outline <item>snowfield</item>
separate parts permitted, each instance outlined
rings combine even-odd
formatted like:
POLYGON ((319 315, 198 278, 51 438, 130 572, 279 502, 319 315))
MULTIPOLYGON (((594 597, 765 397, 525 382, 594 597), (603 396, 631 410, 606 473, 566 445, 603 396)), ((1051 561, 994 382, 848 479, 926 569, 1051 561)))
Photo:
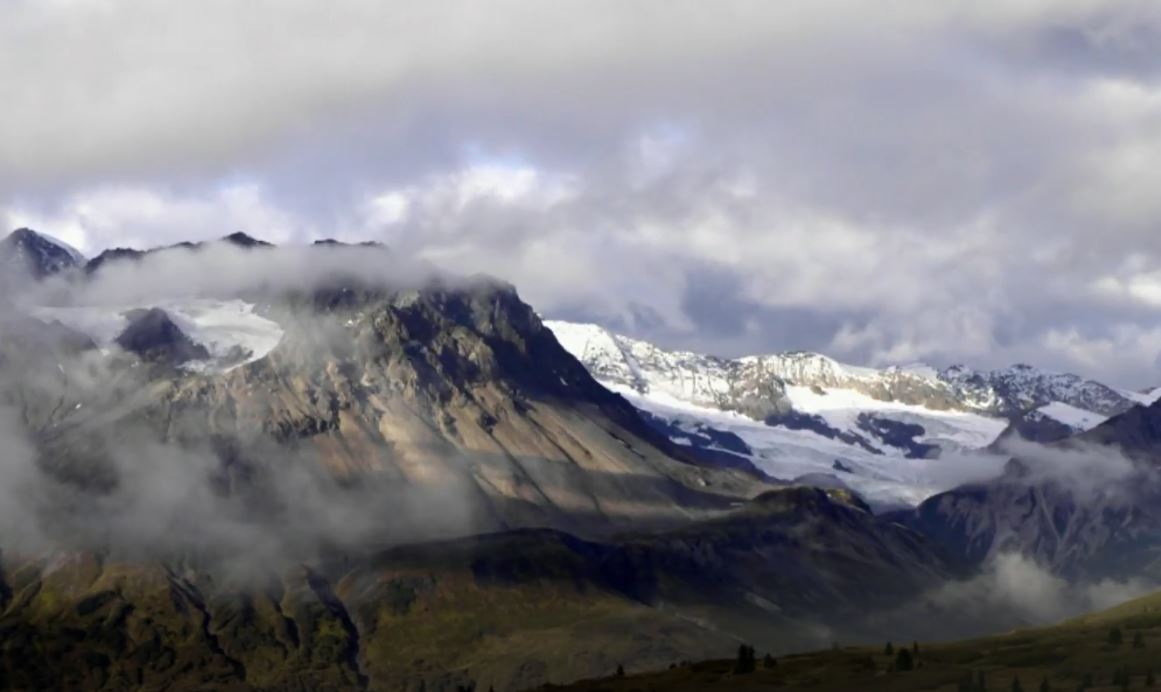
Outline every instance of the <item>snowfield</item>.
POLYGON ((281 341, 284 332, 277 323, 256 314, 254 305, 240 300, 195 299, 176 301, 163 301, 148 305, 33 308, 32 312, 39 320, 57 321, 90 337, 103 349, 109 348, 128 325, 127 314, 136 309, 158 308, 165 311, 179 328, 192 340, 204 346, 212 354, 209 361, 193 361, 183 366, 196 371, 223 372, 266 357, 281 341))
MULTIPOLYGON (((927 432, 918 441, 939 445, 942 451, 938 459, 908 459, 902 450, 883 445, 884 454, 875 454, 859 447, 809 431, 770 426, 737 413, 712 409, 685 402, 663 393, 643 395, 625 385, 607 385, 637 407, 675 424, 680 429, 696 430, 699 424, 739 436, 754 453, 746 458, 772 477, 790 481, 806 475, 826 474, 860 495, 877 510, 914 506, 930 496, 966 482, 994 477, 1001 471, 1008 457, 983 451, 1007 426, 1006 420, 966 413, 929 411, 923 408, 878 401, 854 392, 832 389, 820 395, 808 388, 790 387, 790 394, 796 410, 819 415, 832 426, 843 431, 856 430, 854 422, 860 413, 872 412, 884 418, 922 425, 927 432)), ((690 438, 675 435, 670 438, 677 444, 690 445, 690 438)))
POLYGON ((1099 425, 1109 418, 1104 416, 1060 402, 1052 402, 1037 409, 1040 414, 1064 424, 1079 432, 1089 430, 1099 425))

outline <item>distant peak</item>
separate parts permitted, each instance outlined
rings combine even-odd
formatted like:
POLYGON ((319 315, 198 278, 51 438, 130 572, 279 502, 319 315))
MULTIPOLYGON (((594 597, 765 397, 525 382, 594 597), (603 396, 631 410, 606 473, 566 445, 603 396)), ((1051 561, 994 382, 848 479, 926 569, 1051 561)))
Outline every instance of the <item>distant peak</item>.
POLYGON ((222 238, 222 240, 238 246, 247 248, 260 247, 274 247, 271 243, 257 239, 243 232, 239 231, 230 234, 222 238))
POLYGON ((26 227, 21 227, 12 231, 8 238, 13 241, 24 241, 42 237, 38 232, 26 227))
POLYGON ((0 242, 0 258, 8 262, 14 261, 21 265, 35 277, 40 278, 78 266, 85 262, 84 256, 77 250, 65 242, 23 226, 15 230, 0 242))

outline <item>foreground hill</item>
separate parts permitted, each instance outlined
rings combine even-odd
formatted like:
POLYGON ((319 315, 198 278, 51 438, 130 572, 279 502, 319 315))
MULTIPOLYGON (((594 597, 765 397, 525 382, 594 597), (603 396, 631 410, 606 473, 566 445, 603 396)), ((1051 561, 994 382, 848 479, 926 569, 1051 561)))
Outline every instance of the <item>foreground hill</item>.
POLYGON ((810 689, 822 692, 860 690, 900 692, 924 690, 948 692, 995 690, 1114 690, 1151 688, 1161 669, 1161 592, 1110 609, 1050 627, 1015 631, 1008 634, 950 643, 896 642, 898 647, 912 653, 913 670, 899 671, 899 651, 887 655, 885 646, 841 648, 775 658, 773 665, 766 664, 759 650, 754 672, 738 673, 736 658, 695 663, 675 662, 671 667, 655 672, 585 681, 558 689, 580 692, 628 692, 632 690, 650 690, 656 692, 739 691, 777 689, 810 689))
POLYGON ((91 553, 60 554, 28 560, 5 556, 0 566, 0 689, 296 689, 449 690, 476 682, 483 689, 511 690, 599 675, 622 664, 637 668, 661 667, 675 660, 727 654, 743 639, 779 650, 819 644, 840 628, 848 638, 879 635, 860 619, 865 612, 892 608, 947 578, 946 569, 919 537, 899 526, 875 518, 851 496, 809 488, 775 490, 722 517, 676 530, 593 542, 550 530, 529 530, 395 548, 361 560, 341 559, 229 578, 180 560, 166 563, 119 560, 91 553))

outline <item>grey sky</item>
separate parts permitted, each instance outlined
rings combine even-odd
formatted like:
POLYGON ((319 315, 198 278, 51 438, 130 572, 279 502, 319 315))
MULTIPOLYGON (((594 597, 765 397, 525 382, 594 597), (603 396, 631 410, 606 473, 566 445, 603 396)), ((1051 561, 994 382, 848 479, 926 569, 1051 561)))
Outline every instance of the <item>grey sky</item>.
POLYGON ((1154 0, 798 1, 379 2, 367 0, 137 3, 120 0, 10 0, 0 3, 0 222, 37 227, 93 252, 110 245, 155 245, 243 230, 278 243, 328 236, 379 240, 453 270, 490 272, 512 281, 543 314, 596 320, 666 344, 728 354, 806 347, 862 362, 934 361, 996 366, 1021 361, 1093 375, 1132 388, 1161 383, 1161 174, 1161 4, 1154 0))

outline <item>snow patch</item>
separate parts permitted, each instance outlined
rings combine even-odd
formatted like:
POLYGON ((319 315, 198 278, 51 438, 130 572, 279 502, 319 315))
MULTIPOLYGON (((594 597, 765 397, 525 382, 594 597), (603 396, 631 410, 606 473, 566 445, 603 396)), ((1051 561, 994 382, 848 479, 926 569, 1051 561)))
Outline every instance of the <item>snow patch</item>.
POLYGON ((57 321, 90 337, 102 348, 109 348, 129 324, 127 314, 136 309, 157 308, 165 311, 179 328, 192 340, 204 346, 211 354, 210 361, 192 361, 186 365, 192 370, 207 372, 222 372, 265 358, 281 341, 284 332, 277 323, 256 314, 254 305, 240 300, 198 300, 164 301, 148 305, 61 307, 36 307, 31 312, 45 322, 57 321))
POLYGON ((1064 424, 1078 431, 1087 431, 1106 421, 1108 417, 1060 402, 1053 402, 1037 409, 1040 414, 1064 424))

